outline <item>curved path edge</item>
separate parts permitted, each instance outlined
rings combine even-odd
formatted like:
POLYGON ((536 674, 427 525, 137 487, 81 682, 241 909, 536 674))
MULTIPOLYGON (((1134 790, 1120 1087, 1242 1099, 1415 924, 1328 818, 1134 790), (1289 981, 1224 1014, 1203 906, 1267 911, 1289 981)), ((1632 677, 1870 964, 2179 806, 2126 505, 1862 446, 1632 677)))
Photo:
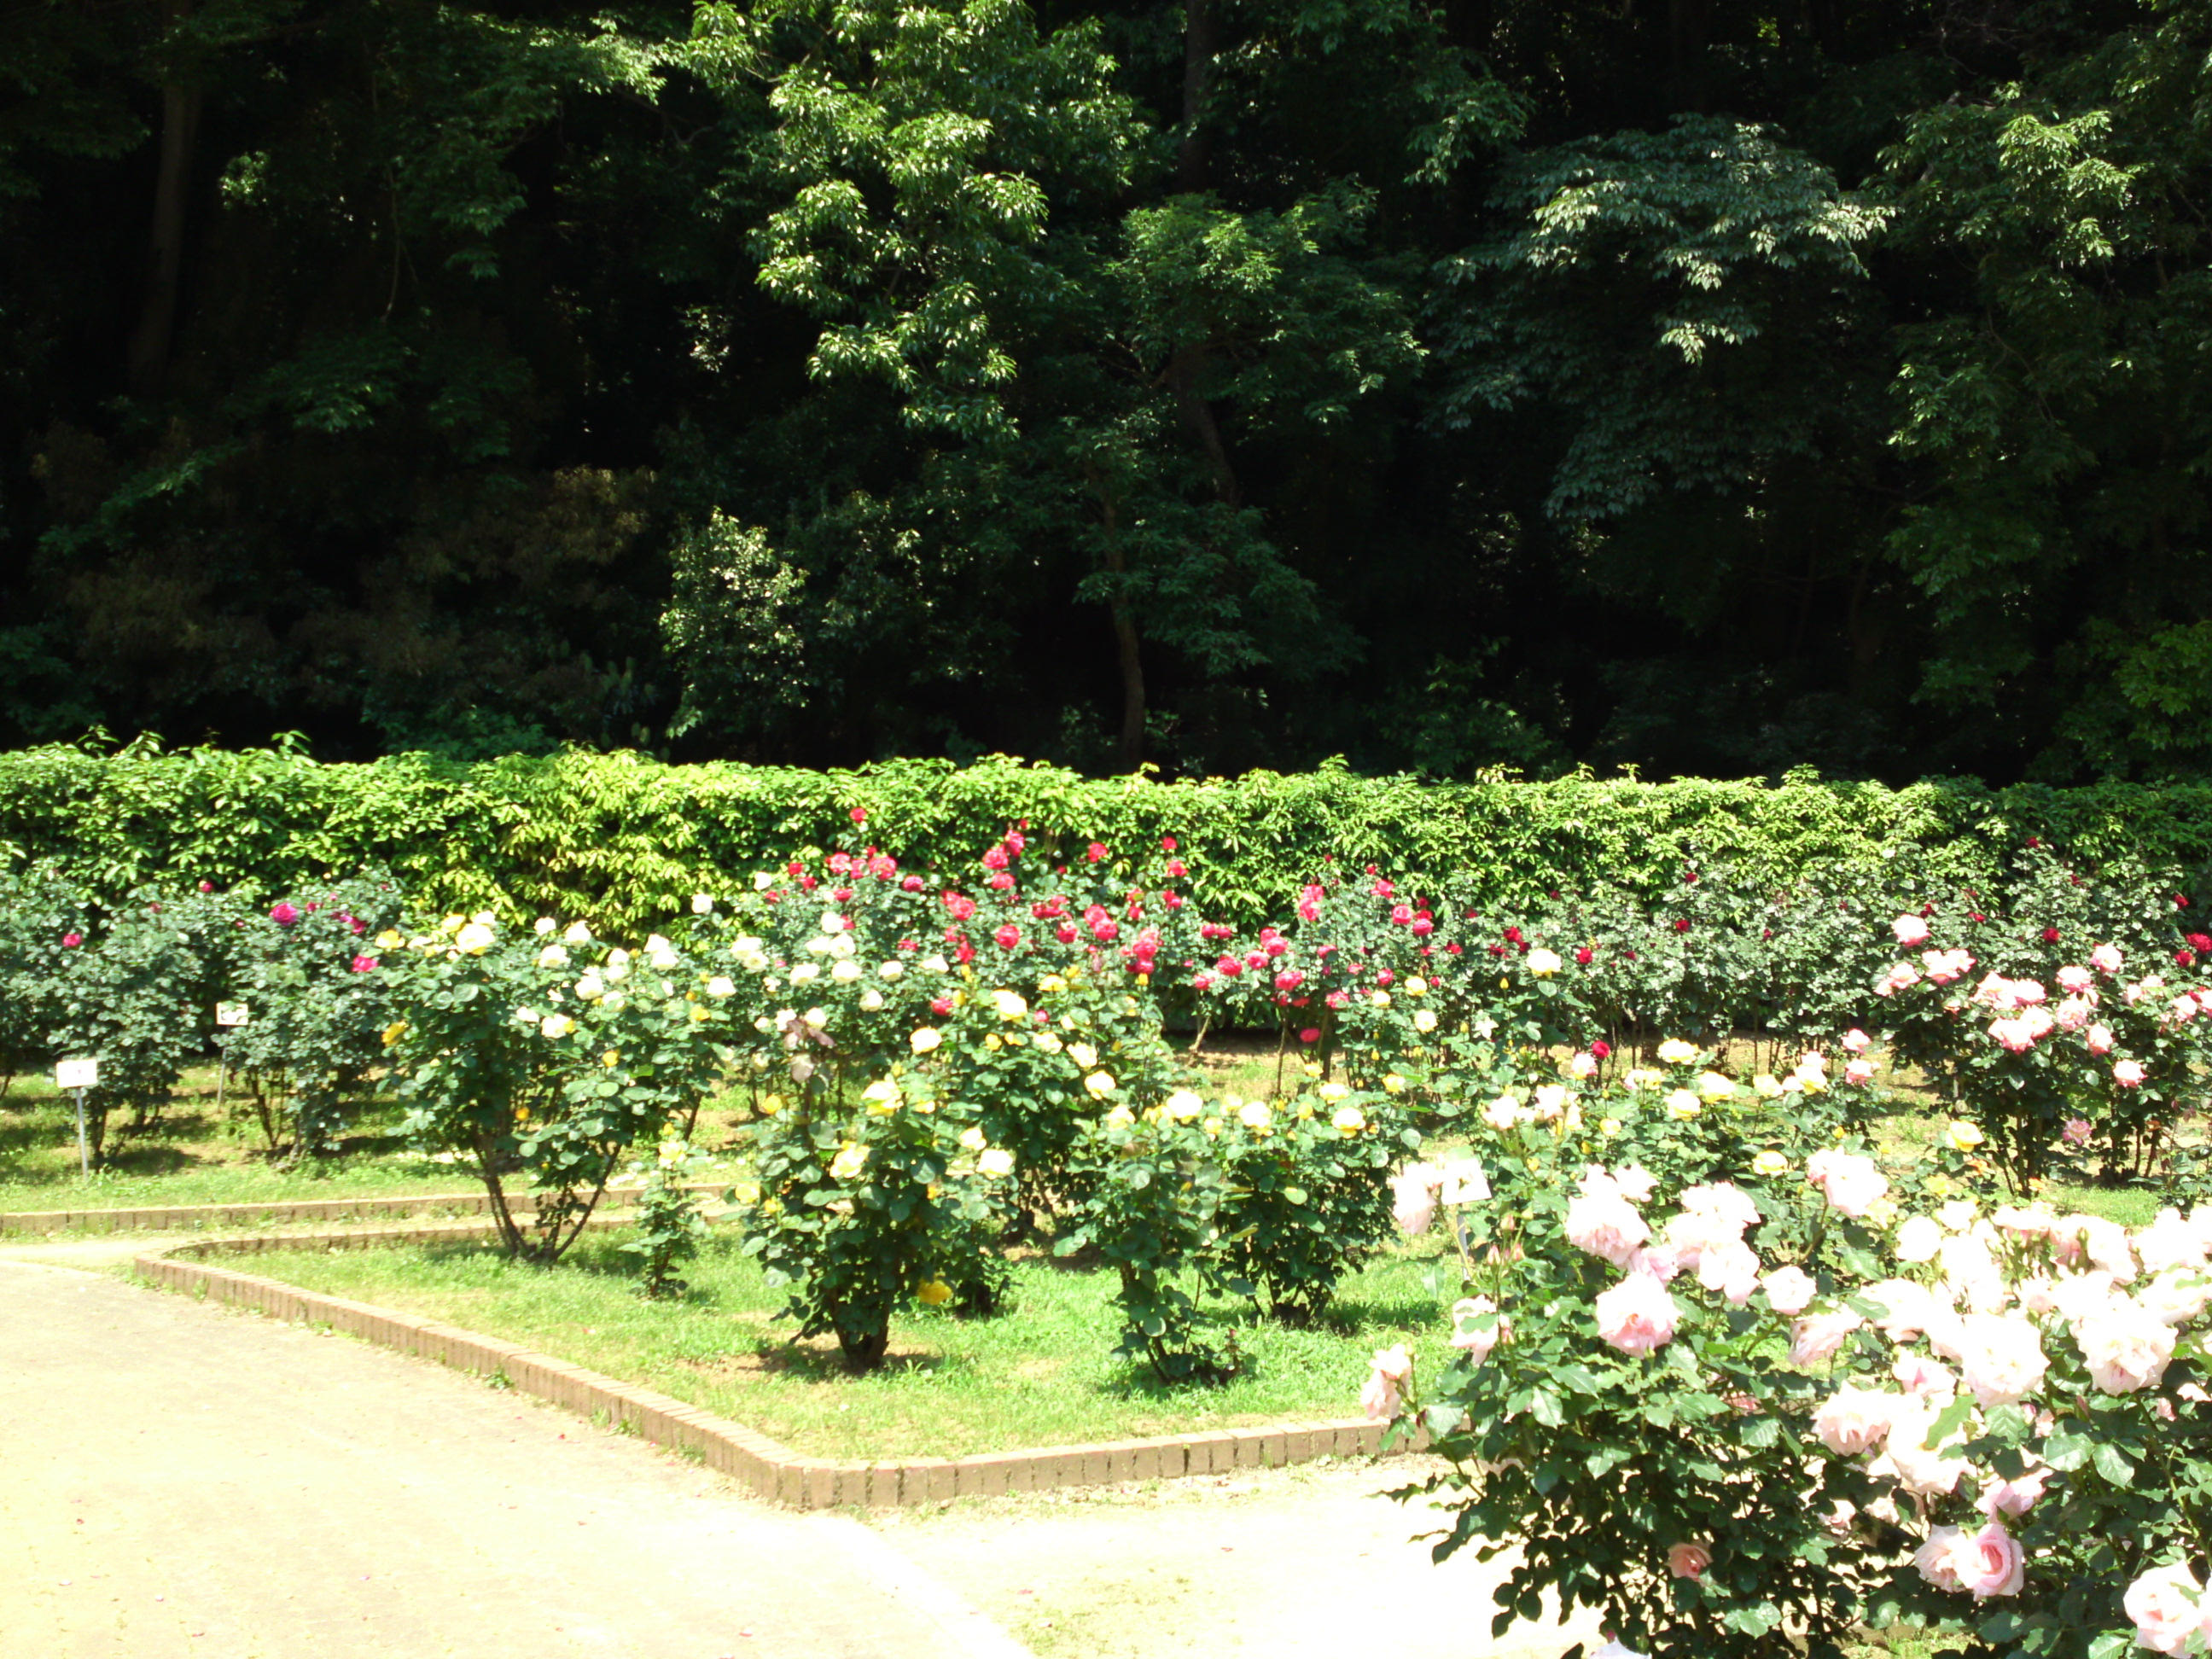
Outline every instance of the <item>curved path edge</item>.
POLYGON ((1376 1455, 1384 1451, 1384 1425, 1358 1418, 1088 1444, 1024 1449, 948 1459, 861 1462, 809 1458, 753 1430, 659 1393, 494 1337, 210 1263, 207 1255, 459 1241, 486 1237, 487 1226, 463 1224, 434 1228, 258 1237, 188 1242, 137 1255, 136 1271, 151 1285, 292 1320, 322 1324, 370 1342, 488 1376, 501 1375, 512 1388, 635 1434, 655 1444, 690 1453, 763 1499, 799 1510, 915 1505, 951 1498, 1223 1473, 1235 1468, 1280 1467, 1325 1456, 1376 1455))

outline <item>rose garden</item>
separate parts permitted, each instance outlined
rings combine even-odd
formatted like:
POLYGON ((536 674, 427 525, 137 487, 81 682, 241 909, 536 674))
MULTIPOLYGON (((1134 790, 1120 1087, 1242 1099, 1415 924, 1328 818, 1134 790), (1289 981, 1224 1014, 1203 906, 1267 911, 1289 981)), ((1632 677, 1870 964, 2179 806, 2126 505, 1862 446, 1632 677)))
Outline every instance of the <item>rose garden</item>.
POLYGON ((484 1243, 271 1258, 279 1278, 589 1349, 598 1363, 815 1444, 941 1452, 1359 1409, 1427 1455, 1400 1496, 1438 1553, 1514 1552, 1494 1612, 1498 1632, 1546 1605, 1598 1609, 1617 1653, 1836 1653, 1912 1630, 1971 1652, 2062 1656, 2204 1652, 2211 1224, 2203 1121, 2212 944, 2173 873, 2016 838, 1988 885, 1960 886, 1905 842, 1850 884, 1773 885, 1685 856, 1662 890, 1592 883, 1501 902, 1474 872, 1317 862, 1266 923, 1230 918, 1219 867, 1175 834, 1116 844, 1009 823, 960 856, 903 862, 857 806, 842 838, 735 872, 635 933, 503 907, 447 913, 380 871, 286 884, 177 879, 109 895, 51 865, 21 867, 0 903, 0 1033, 15 1083, 7 1207, 325 1191, 437 1191, 480 1182, 492 1227, 484 1243), (72 1102, 41 1095, 28 1075, 77 1055, 99 1061, 85 1104, 90 1190, 77 1180, 72 1102), (234 1187, 187 1189, 191 1166, 234 1169, 234 1187))

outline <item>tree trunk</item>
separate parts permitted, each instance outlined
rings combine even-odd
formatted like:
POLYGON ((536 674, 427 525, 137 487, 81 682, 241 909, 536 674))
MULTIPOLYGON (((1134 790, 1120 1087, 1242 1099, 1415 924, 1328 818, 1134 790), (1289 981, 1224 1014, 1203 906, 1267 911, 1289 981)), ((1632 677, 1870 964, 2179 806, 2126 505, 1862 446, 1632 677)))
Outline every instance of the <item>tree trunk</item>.
MULTIPOLYGON (((1120 763, 1123 771, 1134 772, 1143 763, 1146 702, 1139 635, 1132 609, 1118 586, 1109 600, 1109 616, 1116 641, 1118 665, 1123 693, 1121 728, 1119 746, 1120 763)), ((1106 567, 1116 578, 1127 574, 1127 560, 1118 537, 1115 507, 1109 495, 1102 507, 1106 567)))
MULTIPOLYGON (((200 88, 173 82, 163 86, 163 121, 151 232, 149 278, 141 318, 129 349, 127 368, 129 388, 135 397, 150 397, 159 392, 170 361, 175 329, 191 166, 204 94, 200 88)), ((172 27, 189 15, 188 0, 172 0, 165 8, 166 21, 172 27)))
POLYGON ((1176 187, 1181 193, 1196 193, 1207 189, 1210 167, 1210 139, 1202 128, 1203 110, 1209 89, 1218 42, 1214 0, 1185 0, 1185 51, 1182 134, 1179 141, 1176 187))

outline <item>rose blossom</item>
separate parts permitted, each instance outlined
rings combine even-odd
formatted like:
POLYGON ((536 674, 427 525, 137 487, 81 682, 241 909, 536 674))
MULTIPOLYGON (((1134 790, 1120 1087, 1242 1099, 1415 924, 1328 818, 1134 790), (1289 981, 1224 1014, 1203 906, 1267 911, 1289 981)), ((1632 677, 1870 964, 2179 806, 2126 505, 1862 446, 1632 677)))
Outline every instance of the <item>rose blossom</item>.
POLYGON ((1863 1054, 1871 1046, 1872 1039, 1862 1030, 1853 1028, 1846 1032, 1841 1039, 1841 1046, 1849 1053, 1854 1054, 1863 1054))
POLYGON ((1781 1267, 1767 1274, 1762 1281, 1771 1308, 1777 1313, 1788 1317, 1800 1313, 1810 1304, 1817 1291, 1816 1283, 1795 1265, 1781 1267))
POLYGON ((1805 1365, 1823 1363, 1832 1358, 1850 1334, 1866 1322, 1858 1314, 1844 1309, 1797 1320, 1793 1323, 1790 1358, 1794 1364, 1805 1365))
POLYGON ((1454 1334, 1450 1346, 1470 1354, 1470 1363, 1479 1365, 1486 1361, 1498 1343, 1509 1333, 1509 1322, 1502 1317, 1495 1317, 1487 1327, 1469 1324, 1486 1315, 1496 1316, 1496 1304, 1486 1296, 1456 1301, 1452 1310, 1454 1334))
POLYGON ((2067 993, 2078 994, 2090 991, 2094 986, 2094 975, 2088 969, 2079 966, 2068 966, 2060 968, 2057 975, 2057 981, 2067 993))
POLYGON ((2085 1040, 2087 1048, 2092 1054, 2102 1055, 2110 1052, 2115 1042, 2113 1034, 2108 1027, 2101 1024, 2093 1024, 2087 1028, 2085 1040))
POLYGON ((1904 1398, 1895 1393, 1862 1389, 1847 1384, 1820 1405, 1813 1420, 1814 1433, 1831 1451, 1843 1457, 1856 1457, 1869 1451, 1887 1435, 1904 1398))
POLYGON ((1386 1420, 1397 1414, 1400 1385, 1412 1372, 1413 1359, 1401 1345, 1376 1352, 1372 1358, 1370 1375, 1359 1397, 1364 1413, 1372 1420, 1386 1420))
POLYGON ((1953 1559, 1962 1588, 1971 1592, 1976 1600, 2019 1595, 2024 1584, 2024 1552, 2000 1522, 1993 1519, 1981 1531, 1970 1537, 1960 1537, 1953 1543, 1953 1559))
POLYGON ((1668 1571, 1674 1577, 1698 1580, 1711 1564, 1711 1552, 1706 1545, 1690 1542, 1678 1542, 1668 1548, 1667 1560, 1668 1571))
POLYGON ((1760 1263, 1751 1247, 1739 1241, 1704 1250, 1697 1267, 1698 1281, 1706 1289, 1718 1293, 1733 1306, 1744 1306, 1759 1286, 1760 1263))
POLYGON ((1963 1457, 1944 1454, 1959 1444, 1956 1434, 1932 1449, 1925 1444, 1939 1416, 1939 1410, 1926 1401, 1907 1401, 1899 1407, 1884 1443, 1885 1458, 1894 1469, 1900 1487, 1920 1497, 1932 1497, 1950 1493, 1970 1466, 1963 1457))
POLYGON ((2090 998, 2075 996, 2068 998, 2060 1003, 2055 1012, 2054 1018, 2058 1027, 2069 1031, 2082 1030, 2090 1022, 2096 1005, 2090 998))
POLYGON ((1929 936, 1930 930, 1926 921, 1921 916, 1908 914, 1900 915, 1893 922, 1893 930, 1899 946, 1911 948, 1925 942, 1929 936))
POLYGON ((2123 1607, 2136 1627, 2137 1644, 2159 1653, 2175 1656, 2186 1651, 2192 1638, 2202 1632, 2212 1638, 2212 1601, 2204 1600, 2205 1592, 2186 1564, 2176 1564, 2152 1570, 2137 1577, 2124 1593, 2123 1607))
POLYGON ((1566 1237, 1577 1248, 1622 1267, 1650 1236, 1647 1222, 1615 1189, 1611 1193, 1586 1193, 1569 1200, 1565 1222, 1566 1237))
POLYGON ((1954 1544, 1964 1534, 1958 1527, 1941 1526, 1933 1528, 1928 1540, 1913 1553, 1913 1565, 1925 1581, 1940 1589, 1956 1593, 1964 1589, 1953 1555, 1954 1544))
POLYGON ((2144 1068, 2134 1060, 2123 1060, 2114 1065, 2112 1073, 2115 1085, 2120 1088, 2130 1089, 2139 1086, 2145 1079, 2144 1068))
POLYGON ((1648 1201, 1656 1189, 1656 1179, 1651 1173, 1638 1165, 1631 1165, 1614 1171, 1612 1178, 1623 1196, 1632 1202, 1639 1204, 1648 1201))
POLYGON ((1810 1156, 1806 1162, 1807 1181, 1822 1190, 1830 1205, 1844 1215, 1854 1219, 1863 1218, 1869 1207, 1887 1194, 1889 1183, 1875 1165, 1867 1158, 1825 1149, 1810 1156))
POLYGON ((1906 1392, 1923 1399, 1949 1398, 1955 1395, 1959 1379, 1949 1369, 1933 1358, 1905 1351, 1893 1361, 1892 1376, 1906 1392))
POLYGON ((1427 1233, 1432 1224, 1437 1201, 1437 1191, 1443 1178, 1443 1170, 1425 1163, 1410 1164, 1393 1176, 1390 1182, 1394 1198, 1394 1218, 1401 1231, 1414 1237, 1427 1233))
POLYGON ((1646 1355, 1672 1340, 1680 1320, 1680 1309, 1664 1286, 1652 1277, 1632 1273, 1596 1297, 1594 1310, 1600 1336, 1605 1342, 1632 1356, 1646 1355))
POLYGON ((2090 952, 2090 964, 2099 971, 2107 975, 2116 975, 2121 971, 2124 963, 2122 952, 2117 946, 2110 944, 2100 944, 2090 952))
POLYGON ((2041 1383, 2048 1366, 2037 1327, 2026 1319, 1978 1314, 1967 1316, 1960 1361, 1962 1382, 1983 1407, 2017 1402, 2032 1395, 2041 1383))
POLYGON ((1904 1341, 1925 1330, 1938 1316, 1940 1299, 1923 1285, 1901 1279, 1891 1279, 1868 1285, 1862 1293, 1863 1299, 1880 1304, 1885 1311, 1872 1322, 1893 1340, 1904 1341))
POLYGON ((1899 1261, 1915 1264, 1926 1262, 1934 1259, 1943 1243, 1942 1230, 1934 1220, 1923 1215, 1908 1218, 1898 1227, 1895 1242, 1895 1254, 1899 1261))
POLYGON ((2177 1208, 2161 1208, 2151 1225, 2136 1233, 2134 1243, 2145 1272, 2158 1273, 2171 1268, 2203 1267, 2207 1255, 2206 1243, 2197 1229, 2183 1218, 2177 1208))
POLYGON ((1922 959, 1927 969, 1927 977, 1936 985, 1947 985, 1962 977, 1974 967, 1973 958, 1964 950, 1926 952, 1922 959))
POLYGON ((2173 1328, 2125 1297, 2114 1297, 2099 1311, 2076 1323, 2073 1333, 2096 1385, 2106 1394, 2135 1393, 2159 1382, 2172 1354, 2177 1336, 2173 1328))
POLYGON ((1984 1486, 1976 1505, 1993 1520, 2000 1515, 2023 1516, 2039 1501, 2052 1473, 2048 1468, 2040 1465, 2024 1470, 2021 1476, 2012 1479, 1993 1479, 1984 1486))

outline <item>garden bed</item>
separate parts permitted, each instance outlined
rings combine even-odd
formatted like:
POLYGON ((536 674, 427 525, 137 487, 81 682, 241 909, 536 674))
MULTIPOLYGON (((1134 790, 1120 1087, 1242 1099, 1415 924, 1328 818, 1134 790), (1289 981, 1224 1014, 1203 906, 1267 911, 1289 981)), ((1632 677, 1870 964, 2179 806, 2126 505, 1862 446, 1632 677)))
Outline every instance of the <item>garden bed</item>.
POLYGON ((809 1456, 836 1458, 951 1457, 1031 1446, 1117 1440, 1346 1417, 1353 1413, 1372 1351, 1399 1341, 1440 1360, 1449 1329, 1445 1310, 1460 1292, 1457 1266, 1427 1249, 1387 1253, 1346 1281, 1327 1327, 1299 1331, 1255 1320, 1238 1332, 1249 1360, 1244 1374, 1224 1386, 1167 1388, 1114 1358, 1113 1276, 1030 1257, 1015 1261, 1010 1310, 988 1321, 927 1313, 894 1320, 890 1362, 870 1376, 848 1376, 829 1338, 798 1341, 777 1315, 783 1299, 727 1234, 713 1238, 687 1270, 691 1289, 681 1301, 641 1300, 624 1230, 586 1235, 559 1267, 545 1271, 511 1262, 489 1245, 448 1244, 338 1252, 267 1252, 253 1256, 251 1271, 289 1284, 441 1321, 537 1349, 744 1424, 809 1456))

